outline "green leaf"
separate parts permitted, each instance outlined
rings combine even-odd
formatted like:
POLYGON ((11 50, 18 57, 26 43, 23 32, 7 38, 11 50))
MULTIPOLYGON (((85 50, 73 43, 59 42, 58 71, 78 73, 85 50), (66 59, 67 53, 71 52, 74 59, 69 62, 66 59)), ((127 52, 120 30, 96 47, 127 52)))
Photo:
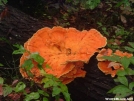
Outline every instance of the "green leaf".
POLYGON ((39 64, 37 64, 37 66, 41 71, 43 68, 43 66, 39 64))
POLYGON ((34 67, 34 65, 31 59, 26 60, 22 65, 22 68, 26 68, 24 69, 29 70, 34 67))
POLYGON ((41 82, 41 83, 45 83, 49 81, 49 78, 45 77, 47 78, 43 78, 41 82))
POLYGON ((42 90, 39 90, 38 88, 38 93, 47 97, 49 97, 49 94, 42 90))
POLYGON ((117 73, 118 76, 123 76, 127 75, 127 72, 124 70, 118 70, 117 73))
POLYGON ((5 98, 8 94, 12 93, 13 88, 8 85, 4 85, 3 90, 3 95, 5 98))
POLYGON ((1 62, 0 65, 0 66, 4 66, 1 62))
POLYGON ((120 85, 116 86, 107 92, 108 93, 110 93, 117 94, 123 91, 124 92, 126 88, 127 90, 128 88, 124 85, 120 85), (122 91, 121 91, 121 90, 122 90, 122 91))
POLYGON ((129 75, 134 75, 134 70, 130 69, 132 68, 129 68, 125 69, 125 70, 128 76, 129 75))
POLYGON ((118 7, 122 5, 122 2, 121 1, 119 2, 114 6, 117 7, 118 7))
POLYGON ((7 0, 0 0, 0 5, 3 5, 7 3, 7 0))
POLYGON ((39 98, 40 96, 38 92, 33 92, 27 95, 26 96, 24 100, 25 101, 35 100, 39 98))
POLYGON ((131 62, 131 59, 126 57, 122 57, 121 59, 121 63, 125 69, 129 67, 128 66, 130 65, 131 62))
POLYGON ((129 47, 127 46, 123 47, 126 48, 124 49, 132 53, 134 52, 134 48, 129 47))
POLYGON ((30 58, 32 58, 40 65, 42 65, 44 62, 44 58, 40 56, 38 52, 34 52, 36 53, 31 53, 30 58))
POLYGON ((34 76, 30 70, 27 70, 26 73, 27 73, 29 77, 33 77, 34 76))
POLYGON ((106 93, 112 93, 118 95, 116 97, 120 98, 128 96, 134 93, 134 92, 124 85, 120 85, 116 86, 106 93))
POLYGON ((118 82, 120 81, 116 78, 115 80, 114 78, 114 82, 118 82))
POLYGON ((134 42, 128 42, 131 47, 134 48, 134 42))
POLYGON ((68 92, 68 90, 67 86, 62 83, 59 84, 61 85, 59 85, 63 93, 64 92, 68 92))
POLYGON ((134 82, 131 82, 129 85, 129 89, 133 90, 134 84, 134 82))
POLYGON ((97 22, 98 26, 101 27, 103 26, 101 22, 97 22))
POLYGON ((122 92, 116 95, 115 98, 122 98, 130 96, 130 95, 134 94, 134 92, 130 90, 131 91, 122 92))
POLYGON ((56 81, 54 81, 53 84, 53 86, 58 86, 60 82, 56 81))
POLYGON ((19 82, 14 89, 15 92, 19 92, 24 91, 24 90, 26 86, 23 82, 19 82))
POLYGON ((0 85, 3 85, 4 81, 4 80, 1 76, 0 78, 0 85))
POLYGON ((56 77, 56 80, 54 76, 53 78, 47 78, 43 79, 42 83, 43 81, 45 84, 44 83, 44 88, 47 88, 53 86, 58 86, 59 82, 59 80, 58 82, 56 77))
POLYGON ((130 60, 133 65, 134 65, 134 57, 130 57, 130 60))
POLYGON ((49 101, 49 99, 45 97, 43 97, 43 101, 49 101))
POLYGON ((62 92, 64 96, 65 100, 66 101, 71 101, 70 94, 67 92, 62 92))
POLYGON ((93 9, 96 7, 97 7, 100 2, 100 0, 87 0, 85 3, 85 8, 90 9, 88 8, 93 9))
POLYGON ((113 56, 104 56, 101 58, 108 60, 108 61, 119 62, 120 61, 120 57, 116 55, 111 55, 113 56))
POLYGON ((61 92, 62 92, 66 101, 70 101, 71 100, 70 95, 68 92, 68 90, 67 86, 62 83, 60 83, 61 92))
POLYGON ((118 76, 117 79, 118 79, 120 83, 125 84, 123 85, 128 86, 128 81, 126 77, 124 76, 118 76))
POLYGON ((55 82, 51 79, 50 79, 46 82, 45 83, 43 87, 45 88, 48 88, 53 86, 53 82, 55 82))
POLYGON ((14 50, 12 54, 23 54, 25 51, 26 53, 26 51, 22 45, 16 44, 12 46, 14 46, 14 47, 18 48, 18 50, 14 50))
POLYGON ((107 31, 106 27, 102 27, 102 29, 105 35, 106 33, 107 37, 109 34, 107 31))
POLYGON ((61 90, 59 87, 55 86, 53 88, 52 95, 53 97, 60 94, 61 90))
POLYGON ((46 73, 44 69, 42 68, 40 69, 40 73, 42 76, 46 75, 46 73))

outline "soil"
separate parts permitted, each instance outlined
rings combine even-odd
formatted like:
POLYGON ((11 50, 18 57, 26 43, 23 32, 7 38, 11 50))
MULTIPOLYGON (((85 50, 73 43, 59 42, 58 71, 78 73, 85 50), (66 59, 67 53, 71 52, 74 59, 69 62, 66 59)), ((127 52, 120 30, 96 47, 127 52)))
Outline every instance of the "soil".
MULTIPOLYGON (((127 23, 123 23, 118 16, 120 11, 119 10, 113 9, 112 9, 108 11, 104 10, 110 8, 104 3, 103 2, 103 7, 99 7, 94 10, 82 10, 78 12, 72 12, 68 15, 67 19, 63 18, 63 14, 68 14, 66 10, 62 8, 57 9, 54 7, 49 7, 48 10, 41 9, 40 14, 35 14, 36 11, 38 7, 35 2, 31 1, 29 1, 29 3, 24 0, 9 0, 8 4, 12 6, 10 6, 7 6, 9 10, 10 15, 10 19, 4 19, 1 21, 5 22, 9 22, 14 21, 16 22, 8 23, 8 25, 0 23, 1 32, 0 33, 0 37, 8 38, 9 42, 1 41, 0 44, 0 56, 1 58, 0 63, 4 64, 5 65, 1 68, 0 66, 0 76, 3 76, 8 77, 8 75, 12 73, 13 76, 15 74, 14 69, 8 67, 10 66, 11 67, 15 65, 17 69, 18 64, 19 66, 19 61, 20 55, 15 56, 11 54, 13 50, 11 46, 15 43, 19 43, 23 45, 23 44, 27 39, 31 37, 33 33, 34 33, 39 29, 45 26, 50 27, 58 25, 60 25, 64 27, 74 27, 78 29, 79 30, 94 28, 99 29, 97 22, 101 21, 104 22, 105 26, 108 28, 111 26, 121 25, 126 27, 124 28, 133 28, 132 23, 133 21, 134 23, 134 19, 131 19, 131 15, 127 23), (46 14, 50 14, 47 16, 42 16, 42 12, 44 12, 44 10, 46 14), (2 32, 6 32, 4 31, 8 32, 4 36, 2 32), (16 62, 14 65, 13 57, 16 62), (13 14, 21 14, 19 15, 11 15, 13 14), (33 23, 29 25, 26 24, 29 23, 33 23), (34 7, 36 4, 36 10, 34 7), (20 17, 22 20, 24 21, 20 21, 20 17), (33 21, 31 22, 26 22, 28 21, 33 21), (32 7, 29 5, 33 5, 32 7), (116 12, 112 11, 116 10, 116 12), (12 13, 15 11, 16 13, 12 13), (68 24, 67 22, 69 22, 69 26, 68 24), (13 6, 14 8, 10 7, 13 6), (17 10, 19 13, 16 12, 17 10), (14 9, 16 10, 11 10, 14 9), (14 18, 17 17, 19 18, 14 18), (5 25, 7 26, 2 26, 5 25)), ((71 95, 72 101, 105 101, 105 98, 112 98, 115 96, 107 93, 110 89, 116 85, 113 80, 113 79, 110 75, 106 75, 99 70, 97 66, 97 61, 94 55, 90 60, 88 64, 85 64, 84 69, 87 73, 85 77, 83 78, 76 78, 74 81, 67 85, 69 90, 69 92, 71 95)))

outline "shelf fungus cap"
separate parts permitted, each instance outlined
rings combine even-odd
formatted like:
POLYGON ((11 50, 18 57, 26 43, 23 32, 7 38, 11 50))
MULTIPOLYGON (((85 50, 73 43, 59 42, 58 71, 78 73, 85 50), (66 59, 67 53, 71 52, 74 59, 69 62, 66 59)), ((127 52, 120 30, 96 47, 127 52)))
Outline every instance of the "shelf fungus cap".
MULTIPOLYGON (((74 80, 74 78, 79 77, 84 77, 86 73, 86 72, 82 70, 84 63, 88 63, 89 59, 93 56, 95 52, 98 52, 98 49, 104 47, 107 43, 107 39, 103 36, 102 36, 100 32, 95 29, 92 29, 88 31, 86 30, 81 31, 77 30, 74 28, 65 28, 58 26, 51 28, 46 27, 39 30, 25 43, 24 44, 24 48, 31 53, 36 52, 38 52, 45 60, 45 62, 43 64, 43 69, 44 69, 46 73, 54 75, 66 84, 74 80), (47 64, 51 67, 50 68, 46 68, 46 64, 47 64)), ((34 79, 32 79, 36 82, 40 82, 41 78, 43 75, 37 67, 37 63, 34 61, 33 60, 34 67, 30 70, 34 75, 34 79)), ((28 54, 29 53, 24 53, 21 58, 20 61, 20 67, 21 67, 25 60, 27 60, 28 54)), ((22 76, 26 78, 29 78, 26 72, 23 68, 20 68, 20 73, 21 71, 22 76)))
POLYGON ((98 67, 104 74, 105 72, 105 76, 106 75, 110 74, 112 77, 116 77, 115 76, 118 70, 124 70, 124 69, 120 63, 113 62, 109 61, 100 61, 102 62, 98 62, 98 67))
POLYGON ((129 58, 133 56, 133 54, 125 52, 119 51, 121 50, 116 50, 114 54, 120 56, 120 57, 124 57, 127 56, 125 57, 129 58))
POLYGON ((126 52, 123 52, 119 50, 117 50, 113 53, 114 52, 110 49, 107 49, 103 48, 103 49, 99 51, 99 53, 96 57, 98 61, 98 67, 101 71, 107 75, 108 74, 109 74, 113 77, 115 77, 115 75, 116 75, 118 70, 124 70, 124 67, 122 66, 123 65, 117 62, 109 61, 102 58, 104 56, 112 56, 113 54, 121 57, 125 57, 125 56, 129 58, 133 56, 134 55, 126 52))

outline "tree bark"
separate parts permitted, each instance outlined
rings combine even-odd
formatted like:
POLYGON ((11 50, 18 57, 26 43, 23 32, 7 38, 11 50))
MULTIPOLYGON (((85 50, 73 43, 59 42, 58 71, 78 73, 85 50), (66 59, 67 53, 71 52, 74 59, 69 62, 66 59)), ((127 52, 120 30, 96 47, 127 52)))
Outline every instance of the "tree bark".
POLYGON ((16 43, 18 43, 24 45, 22 44, 28 40, 28 38, 29 38, 39 29, 43 27, 50 27, 53 25, 49 25, 43 22, 44 21, 39 21, 39 20, 32 17, 24 13, 19 10, 8 5, 5 7, 7 8, 0 7, 4 9, 2 10, 1 11, 2 14, 6 8, 7 10, 5 13, 7 14, 3 16, 0 16, 1 17, 0 24, 0 63, 5 63, 4 65, 8 66, 6 65, 8 64, 4 62, 6 61, 10 61, 9 64, 11 63, 12 65, 12 51, 13 53, 12 47, 13 49, 12 45, 16 43), (3 40, 4 38, 4 42, 3 40))
POLYGON ((0 37, 3 37, 10 38, 11 42, 15 43, 18 42, 22 43, 26 41, 29 37, 31 37, 33 33, 34 33, 39 29, 43 27, 52 27, 52 25, 49 25, 40 21, 39 20, 32 17, 24 13, 19 10, 17 10, 17 9, 10 6, 7 6, 8 12, 7 10, 7 15, 1 20, 0 25, 0 37))

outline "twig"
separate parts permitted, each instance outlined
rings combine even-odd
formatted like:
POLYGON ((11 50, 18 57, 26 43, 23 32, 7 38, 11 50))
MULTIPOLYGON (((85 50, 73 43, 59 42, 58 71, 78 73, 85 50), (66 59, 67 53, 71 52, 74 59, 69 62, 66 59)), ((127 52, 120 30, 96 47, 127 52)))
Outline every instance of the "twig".
POLYGON ((6 69, 10 70, 14 69, 18 69, 19 67, 12 68, 6 67, 0 67, 0 69, 4 69, 8 70, 6 69))

